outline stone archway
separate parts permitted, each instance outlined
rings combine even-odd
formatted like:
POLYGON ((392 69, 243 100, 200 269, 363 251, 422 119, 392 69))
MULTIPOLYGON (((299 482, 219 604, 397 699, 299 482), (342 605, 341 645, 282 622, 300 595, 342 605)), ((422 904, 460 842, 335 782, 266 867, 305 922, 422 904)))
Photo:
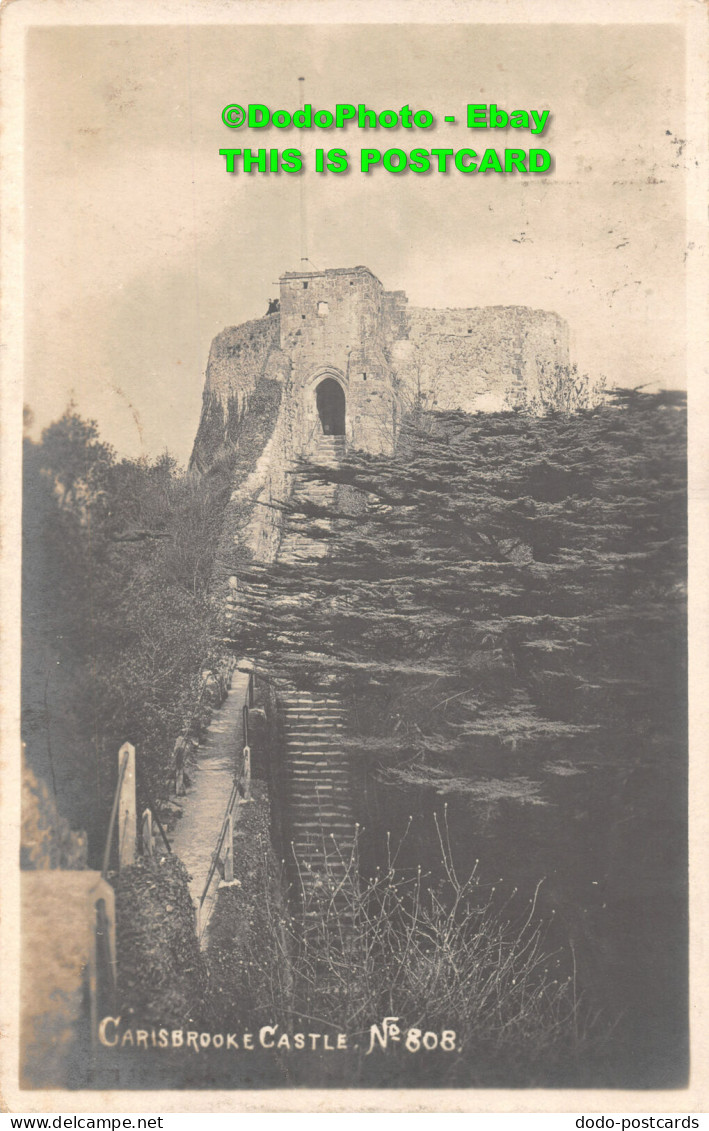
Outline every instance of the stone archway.
POLYGON ((327 435, 346 435, 346 399, 344 391, 339 382, 333 378, 327 377, 317 385, 315 392, 316 406, 323 433, 327 435))

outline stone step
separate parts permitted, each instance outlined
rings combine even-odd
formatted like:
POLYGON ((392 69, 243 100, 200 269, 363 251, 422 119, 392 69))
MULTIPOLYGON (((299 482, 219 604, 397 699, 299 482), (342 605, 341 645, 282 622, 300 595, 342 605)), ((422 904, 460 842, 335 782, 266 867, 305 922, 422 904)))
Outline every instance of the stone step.
POLYGON ((333 744, 329 749, 324 748, 326 744, 321 742, 317 744, 313 742, 312 744, 302 744, 302 746, 293 747, 286 753, 286 762, 304 765, 310 764, 312 759, 322 759, 326 764, 329 759, 338 762, 347 762, 347 755, 337 748, 337 744, 333 744))
POLYGON ((352 795, 348 782, 344 778, 330 783, 329 788, 322 791, 316 790, 315 782, 307 783, 302 778, 297 780, 301 793, 290 792, 289 796, 292 800, 309 801, 314 808, 321 804, 335 800, 338 803, 350 803, 352 795))
POLYGON ((287 693, 282 693, 279 697, 279 702, 298 705, 304 703, 309 703, 315 705, 327 704, 339 709, 343 709, 342 701, 337 699, 332 695, 326 695, 322 693, 316 693, 306 690, 300 691, 291 691, 287 693))
POLYGON ((319 799, 303 798, 297 801, 291 802, 291 811, 298 820, 316 813, 319 819, 323 821, 332 816, 339 818, 346 817, 350 824, 354 824, 352 813, 351 797, 345 792, 323 796, 319 799))
POLYGON ((335 733, 341 731, 345 725, 345 720, 335 717, 330 718, 322 714, 316 719, 308 720, 293 714, 290 720, 285 724, 283 729, 286 737, 293 733, 295 737, 299 738, 310 729, 319 734, 326 730, 335 733))
POLYGON ((317 847, 326 852, 343 841, 350 843, 354 841, 356 834, 356 825, 351 821, 347 823, 333 824, 325 828, 318 822, 309 822, 300 820, 292 825, 291 840, 297 843, 307 843, 312 847, 317 847))
POLYGON ((326 704, 303 703, 299 704, 288 704, 283 709, 287 719, 301 719, 313 721, 323 718, 338 721, 344 721, 347 716, 347 712, 326 704))
POLYGON ((292 813, 291 825, 294 835, 316 835, 322 844, 322 838, 326 839, 332 831, 337 835, 354 835, 355 826, 350 812, 319 812, 316 807, 292 813))
POLYGON ((344 724, 344 718, 326 713, 327 709, 323 707, 322 712, 304 711, 291 708, 285 712, 286 716, 285 730, 288 734, 294 731, 300 732, 311 727, 316 729, 329 728, 334 729, 341 728, 344 724))
POLYGON ((293 787, 290 791, 290 797, 295 805, 306 804, 321 803, 338 799, 349 800, 349 791, 344 786, 339 788, 330 783, 323 784, 314 784, 312 788, 308 789, 301 787, 297 789, 293 787))
POLYGON ((291 836, 296 837, 313 837, 320 848, 330 840, 330 833, 334 833, 337 839, 342 836, 352 838, 355 832, 355 828, 350 814, 345 812, 335 813, 320 813, 315 809, 291 812, 291 836))
POLYGON ((330 832, 334 832, 336 836, 343 832, 353 834, 353 823, 350 814, 344 811, 336 812, 320 812, 316 809, 304 809, 292 812, 292 820, 291 824, 294 834, 307 833, 312 830, 327 838, 330 832))
POLYGON ((304 800, 297 804, 291 804, 290 808, 293 822, 299 822, 315 817, 323 824, 331 819, 336 820, 346 820, 350 827, 355 827, 352 812, 351 798, 345 795, 333 797, 322 798, 322 805, 304 800))
POLYGON ((297 723, 284 727, 284 737, 291 742, 301 743, 311 735, 317 740, 322 739, 326 740, 330 737, 334 740, 343 737, 344 723, 325 719, 318 723, 297 723))
POLYGON ((341 760, 334 762, 315 760, 298 759, 288 761, 287 766, 291 774, 302 782, 315 783, 319 780, 332 781, 349 778, 349 765, 341 760))
POLYGON ((324 789, 331 791, 335 789, 341 792, 343 787, 349 784, 350 775, 344 767, 334 767, 325 765, 313 772, 303 773, 304 767, 300 766, 294 768, 297 772, 291 776, 291 783, 294 791, 297 791, 299 795, 314 796, 318 790, 321 783, 324 789))
POLYGON ((286 758, 289 759, 318 754, 329 757, 348 757, 342 749, 342 736, 321 734, 319 735, 310 735, 300 740, 294 739, 286 743, 285 750, 286 758))
POLYGON ((349 764, 349 756, 342 751, 340 743, 323 741, 322 738, 316 741, 289 744, 285 752, 285 762, 290 763, 297 762, 303 764, 311 764, 313 758, 322 760, 326 763, 331 761, 334 765, 341 764, 349 764))
POLYGON ((317 779, 318 771, 327 777, 349 777, 349 763, 343 759, 315 761, 300 757, 288 759, 288 766, 296 777, 308 778, 309 782, 317 779))
POLYGON ((290 731, 286 732, 286 746, 294 749, 307 745, 314 745, 321 742, 328 746, 340 743, 344 737, 343 728, 333 727, 321 727, 316 730, 307 728, 298 730, 292 733, 290 731))
POLYGON ((351 822, 339 821, 330 821, 325 829, 319 821, 310 821, 299 820, 293 823, 293 829, 294 839, 312 836, 319 843, 326 843, 334 838, 337 842, 339 836, 344 836, 349 833, 352 838, 354 834, 354 829, 351 822))
POLYGON ((287 740, 292 736, 293 741, 301 741, 311 733, 317 738, 325 738, 329 735, 340 737, 345 726, 343 721, 332 719, 322 718, 319 722, 292 722, 284 727, 284 736, 287 740))
POLYGON ((287 700, 284 704, 284 710, 296 712, 316 713, 320 711, 327 711, 332 712, 336 715, 343 716, 347 714, 341 704, 337 704, 324 700, 311 699, 307 700, 287 700))
POLYGON ((301 716, 295 716, 284 726, 284 732, 287 737, 291 735, 298 739, 305 733, 313 731, 319 735, 328 732, 335 734, 342 731, 346 724, 344 719, 322 715, 316 719, 306 719, 301 716))
POLYGON ((285 763, 291 771, 312 780, 314 774, 317 779, 318 772, 323 771, 327 774, 345 775, 349 773, 350 763, 340 754, 334 754, 329 757, 323 751, 309 756, 307 752, 293 752, 285 759, 285 763))
POLYGON ((304 701, 302 702, 288 702, 283 709, 288 717, 292 716, 301 718, 316 719, 323 714, 329 718, 344 719, 347 714, 345 710, 326 703, 318 703, 315 701, 304 701))
POLYGON ((288 744, 285 753, 285 761, 290 763, 305 760, 309 761, 314 758, 337 762, 348 760, 348 756, 341 750, 341 743, 334 740, 329 742, 321 737, 310 741, 304 741, 300 743, 293 742, 288 744))
POLYGON ((349 764, 348 756, 342 751, 338 743, 326 743, 321 741, 289 746, 285 753, 284 761, 288 764, 311 765, 312 759, 323 760, 324 764, 342 765, 343 767, 349 764))
POLYGON ((287 717, 299 718, 301 717, 316 720, 323 714, 328 718, 343 719, 347 713, 343 710, 336 707, 325 703, 303 703, 288 704, 283 708, 287 717))
POLYGON ((348 782, 343 779, 339 782, 332 783, 327 789, 317 791, 314 783, 307 789, 302 788, 307 784, 299 778, 300 792, 291 791, 288 796, 292 802, 300 804, 308 804, 315 810, 325 805, 351 805, 352 795, 348 782))
POLYGON ((308 763, 302 760, 290 762, 291 773, 300 780, 304 782, 318 780, 320 775, 326 780, 335 780, 350 776, 346 765, 325 762, 319 763, 308 763))
POLYGON ((352 829, 355 824, 352 812, 351 799, 344 795, 322 797, 319 804, 315 799, 302 800, 297 804, 291 804, 291 814, 293 823, 317 819, 321 827, 325 827, 326 822, 331 819, 337 821, 346 820, 352 829))

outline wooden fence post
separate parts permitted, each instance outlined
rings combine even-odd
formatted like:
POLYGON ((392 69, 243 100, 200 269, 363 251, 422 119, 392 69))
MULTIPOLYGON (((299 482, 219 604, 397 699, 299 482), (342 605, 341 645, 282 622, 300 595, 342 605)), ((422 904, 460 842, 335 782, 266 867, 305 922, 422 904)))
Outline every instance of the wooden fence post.
POLYGON ((223 849, 224 875, 224 881, 227 883, 232 883, 234 879, 233 840, 233 817, 231 813, 228 818, 226 832, 223 849))
POLYGON ((246 745, 243 751, 243 757, 242 780, 244 788, 243 802, 247 802, 251 800, 251 754, 250 747, 246 745))
POLYGON ((129 743, 125 743, 120 749, 118 755, 119 770, 126 753, 128 757, 127 764, 121 787, 118 806, 118 863, 119 871, 134 864, 136 856, 137 821, 136 800, 135 755, 135 748, 129 743))
POLYGON ((143 855, 148 857, 151 861, 153 858, 153 843, 152 820, 152 814, 150 809, 147 807, 142 816, 142 847, 143 855))
POLYGON ((243 705, 242 712, 243 740, 245 746, 249 746, 249 708, 246 703, 243 705))

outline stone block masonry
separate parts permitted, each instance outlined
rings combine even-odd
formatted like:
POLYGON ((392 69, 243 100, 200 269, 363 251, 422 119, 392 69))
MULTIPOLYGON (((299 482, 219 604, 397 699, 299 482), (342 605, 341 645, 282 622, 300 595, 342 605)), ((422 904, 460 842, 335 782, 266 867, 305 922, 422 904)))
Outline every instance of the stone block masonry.
POLYGON ((440 310, 415 308, 408 311, 408 340, 404 349, 399 346, 396 373, 411 395, 415 393, 426 407, 437 409, 460 409, 464 411, 496 411, 522 406, 537 396, 540 370, 544 367, 569 366, 569 336, 567 324, 556 314, 522 307, 497 307, 440 310))

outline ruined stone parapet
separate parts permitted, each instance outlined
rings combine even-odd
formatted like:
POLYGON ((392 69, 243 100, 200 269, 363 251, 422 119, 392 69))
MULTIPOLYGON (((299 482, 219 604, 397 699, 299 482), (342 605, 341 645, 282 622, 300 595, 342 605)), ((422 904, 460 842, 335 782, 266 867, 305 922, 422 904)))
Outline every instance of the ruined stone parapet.
POLYGON ((206 374, 205 393, 217 398, 225 405, 236 398, 241 402, 248 396, 259 376, 265 376, 270 355, 278 348, 280 337, 280 319, 277 313, 233 327, 228 327, 215 337, 212 343, 206 374))
POLYGON ((540 374, 544 367, 569 366, 569 334, 567 324, 555 313, 527 308, 494 306, 468 309, 443 309, 409 308, 407 312, 408 337, 394 345, 392 366, 408 401, 417 400, 426 407, 440 410, 497 411, 523 405, 536 397, 540 374))
POLYGON ((238 441, 240 426, 248 410, 257 386, 262 379, 284 382, 289 370, 289 360, 279 349, 280 333, 278 313, 234 327, 225 328, 212 342, 206 374, 200 422, 189 466, 203 471, 219 459, 225 447, 234 446, 238 441))

